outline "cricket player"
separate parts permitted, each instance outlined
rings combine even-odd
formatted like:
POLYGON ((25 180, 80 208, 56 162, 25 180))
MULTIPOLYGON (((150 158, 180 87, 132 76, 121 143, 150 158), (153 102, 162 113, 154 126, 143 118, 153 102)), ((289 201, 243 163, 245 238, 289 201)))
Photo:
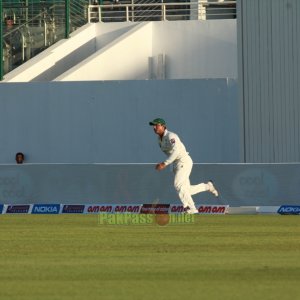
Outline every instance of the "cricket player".
POLYGON ((153 127, 154 131, 158 136, 158 142, 161 149, 167 156, 167 159, 163 162, 157 164, 155 168, 159 171, 165 169, 169 165, 173 163, 173 171, 175 175, 174 180, 174 186, 183 205, 185 212, 191 214, 198 213, 191 195, 206 191, 211 192, 214 196, 218 197, 218 192, 211 181, 194 185, 190 185, 190 176, 193 164, 192 160, 184 145, 176 134, 167 130, 166 123, 162 118, 156 118, 148 124, 153 127))

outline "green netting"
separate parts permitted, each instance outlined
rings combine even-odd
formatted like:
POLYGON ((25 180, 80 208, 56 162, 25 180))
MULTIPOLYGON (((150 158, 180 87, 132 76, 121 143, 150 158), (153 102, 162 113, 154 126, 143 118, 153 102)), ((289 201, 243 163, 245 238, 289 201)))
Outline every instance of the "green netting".
POLYGON ((89 2, 88 0, 5 0, 1 1, 2 5, 1 22, 3 31, 1 36, 3 57, 1 68, 2 74, 6 74, 45 49, 61 39, 68 37, 70 33, 83 25, 87 22, 87 9, 89 2))

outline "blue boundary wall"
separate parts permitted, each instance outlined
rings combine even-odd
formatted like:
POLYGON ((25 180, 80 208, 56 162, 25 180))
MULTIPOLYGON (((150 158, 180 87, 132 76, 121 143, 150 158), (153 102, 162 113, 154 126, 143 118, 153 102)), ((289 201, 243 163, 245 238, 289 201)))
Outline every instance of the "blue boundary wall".
MULTIPOLYGON (((155 164, 26 164, 22 165, 0 165, 0 204, 88 204, 92 203, 113 204, 136 204, 157 203, 180 204, 173 187, 173 174, 171 168, 158 173, 154 168, 155 164)), ((205 204, 228 205, 233 207, 244 206, 279 206, 284 204, 295 205, 300 204, 300 164, 195 164, 191 177, 191 183, 195 184, 213 179, 220 192, 221 197, 215 198, 209 193, 202 193, 194 196, 195 203, 205 204)))

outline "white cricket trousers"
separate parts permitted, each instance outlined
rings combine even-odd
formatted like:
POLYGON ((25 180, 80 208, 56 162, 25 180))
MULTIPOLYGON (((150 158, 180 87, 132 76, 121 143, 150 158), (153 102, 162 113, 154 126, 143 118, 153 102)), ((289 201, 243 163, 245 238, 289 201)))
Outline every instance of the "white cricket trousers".
POLYGON ((192 170, 193 164, 192 158, 188 155, 187 156, 174 163, 173 167, 173 171, 175 175, 174 180, 174 186, 183 205, 185 207, 189 206, 192 209, 196 209, 194 202, 191 196, 198 193, 206 191, 209 189, 206 183, 202 183, 195 185, 191 185, 189 178, 192 170))

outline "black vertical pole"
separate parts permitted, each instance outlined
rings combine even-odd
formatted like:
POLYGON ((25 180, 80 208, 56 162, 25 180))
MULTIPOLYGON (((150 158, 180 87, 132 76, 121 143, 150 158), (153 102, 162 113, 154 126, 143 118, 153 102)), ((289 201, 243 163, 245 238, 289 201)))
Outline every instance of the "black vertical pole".
POLYGON ((65 0, 65 38, 69 38, 70 30, 70 0, 65 0))

